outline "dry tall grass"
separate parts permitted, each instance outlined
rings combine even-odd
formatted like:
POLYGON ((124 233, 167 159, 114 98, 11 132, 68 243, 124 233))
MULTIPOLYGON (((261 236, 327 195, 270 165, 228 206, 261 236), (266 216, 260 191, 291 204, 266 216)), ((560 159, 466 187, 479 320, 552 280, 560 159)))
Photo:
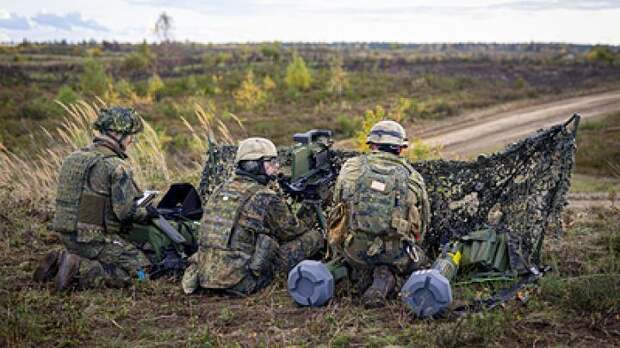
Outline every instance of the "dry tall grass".
MULTIPOLYGON (((90 144, 95 134, 91 126, 97 116, 97 109, 107 106, 100 98, 92 103, 82 101, 68 105, 60 103, 67 115, 58 129, 53 131, 44 130, 44 132, 54 146, 26 156, 19 156, 13 153, 0 144, 0 193, 3 199, 7 198, 17 202, 35 205, 45 204, 51 206, 55 193, 59 169, 63 160, 70 152, 90 144)), ((189 166, 176 165, 170 166, 162 140, 163 135, 158 132, 145 120, 143 132, 138 135, 128 152, 135 179, 140 186, 163 190, 174 180, 185 179, 197 179, 203 163, 198 161, 189 166)), ((195 113, 199 124, 192 126, 186 119, 182 119, 193 137, 188 151, 197 152, 197 158, 202 158, 209 145, 209 138, 213 141, 220 140, 227 143, 235 143, 234 139, 225 123, 217 117, 214 108, 203 109, 200 105, 195 105, 195 113)), ((241 121, 232 114, 231 118, 243 128, 241 121)))
MULTIPOLYGON (((192 139, 189 143, 190 150, 203 154, 207 152, 210 143, 216 143, 220 142, 228 144, 232 144, 236 143, 236 139, 231 133, 227 125, 217 116, 217 112, 213 104, 209 104, 204 108, 199 104, 195 104, 194 107, 196 119, 196 125, 192 125, 187 119, 181 116, 181 120, 189 131, 192 139)), ((228 116, 233 119, 238 126, 245 132, 244 126, 241 120, 232 113, 228 113, 228 116)), ((203 163, 197 163, 201 168, 203 163)))

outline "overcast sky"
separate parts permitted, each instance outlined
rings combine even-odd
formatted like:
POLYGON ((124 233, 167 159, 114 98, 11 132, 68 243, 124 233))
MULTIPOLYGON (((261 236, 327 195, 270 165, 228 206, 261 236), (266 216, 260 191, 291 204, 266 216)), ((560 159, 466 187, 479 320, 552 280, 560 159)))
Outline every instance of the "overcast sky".
POLYGON ((601 1, 597 0, 382 0, 180 0, 173 1, 158 0, 0 0, 0 42, 28 40, 34 41, 67 39, 71 42, 86 39, 128 41, 157 40, 152 29, 159 14, 165 11, 174 19, 173 39, 206 42, 289 41, 379 41, 402 42, 557 42, 620 44, 620 0, 601 1))

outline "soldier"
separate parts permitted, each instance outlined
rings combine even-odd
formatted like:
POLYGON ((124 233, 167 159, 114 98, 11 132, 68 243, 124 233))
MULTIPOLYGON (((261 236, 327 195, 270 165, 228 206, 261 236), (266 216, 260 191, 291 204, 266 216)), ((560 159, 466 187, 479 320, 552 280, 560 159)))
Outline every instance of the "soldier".
POLYGON ((135 279, 144 279, 167 254, 167 263, 179 253, 191 252, 194 244, 191 228, 187 225, 179 231, 187 241, 185 245, 176 245, 154 225, 147 225, 157 214, 155 208, 138 206, 137 199, 143 196, 133 179, 131 169, 126 161, 126 150, 132 144, 134 135, 143 129, 142 121, 134 110, 130 108, 113 107, 101 109, 93 126, 99 133, 90 146, 73 152, 64 160, 60 171, 55 214, 51 227, 59 233, 66 250, 48 253, 36 270, 33 277, 35 281, 43 282, 54 279, 59 292, 72 288, 76 285, 81 288, 110 287, 121 287, 129 285, 135 279))
POLYGON ((427 261, 423 251, 419 246, 423 239, 429 222, 429 205, 424 182, 420 174, 413 169, 401 155, 408 143, 404 128, 395 121, 380 121, 373 126, 367 138, 367 144, 371 147, 371 152, 350 159, 343 165, 335 186, 334 197, 335 208, 330 217, 330 232, 329 239, 330 249, 338 256, 342 257, 345 263, 352 271, 352 276, 363 292, 363 302, 368 307, 378 307, 383 306, 388 295, 395 293, 397 282, 402 285, 403 278, 427 261))
MULTIPOLYGON (((276 146, 270 141, 263 138, 250 138, 240 142, 235 159, 235 173, 233 177, 216 188, 206 203, 198 237, 199 251, 189 259, 190 264, 185 272, 182 283, 185 293, 192 293, 198 288, 212 289, 243 296, 257 291, 270 284, 276 270, 288 270, 307 257, 311 257, 324 246, 324 239, 319 231, 312 229, 292 214, 288 205, 268 185, 276 176, 279 170, 276 146)), ((304 213, 312 210, 302 206, 304 213)), ((297 216, 302 216, 299 210, 297 216)))

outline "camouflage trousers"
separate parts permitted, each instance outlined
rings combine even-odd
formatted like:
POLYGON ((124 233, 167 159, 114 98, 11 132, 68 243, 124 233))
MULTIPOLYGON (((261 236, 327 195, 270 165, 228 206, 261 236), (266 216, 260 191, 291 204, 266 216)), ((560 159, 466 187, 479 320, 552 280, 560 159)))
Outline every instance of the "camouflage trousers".
MULTIPOLYGON (((61 239, 67 251, 81 257, 78 275, 79 287, 84 288, 115 287, 124 287, 129 285, 135 280, 142 278, 139 272, 147 272, 151 266, 158 263, 163 258, 163 250, 173 247, 179 250, 180 246, 174 244, 163 232, 151 225, 134 224, 133 228, 125 235, 105 235, 100 232, 86 232, 82 231, 71 234, 62 234, 61 239)), ((189 240, 193 242, 193 236, 187 236, 187 233, 171 222, 189 240)))
POLYGON ((311 230, 293 240, 283 244, 279 247, 277 257, 274 257, 273 266, 270 271, 265 272, 257 276, 252 273, 250 273, 238 284, 228 291, 237 294, 246 295, 260 290, 267 286, 273 281, 274 273, 283 273, 287 274, 294 266, 305 259, 313 256, 324 247, 324 240, 322 235, 319 231, 311 230))
POLYGON ((399 240, 386 241, 368 238, 364 235, 360 234, 355 234, 352 238, 348 238, 348 242, 345 242, 344 255, 343 260, 347 265, 350 270, 350 279, 355 284, 357 289, 362 292, 372 283, 374 269, 379 266, 387 266, 396 278, 397 282, 397 286, 402 286, 412 272, 428 266, 428 258, 423 249, 416 245, 412 245, 408 247, 405 243, 399 240))
MULTIPOLYGON (((276 273, 287 272, 304 259, 311 257, 324 248, 324 239, 321 233, 316 230, 311 230, 290 241, 279 245, 277 249, 266 261, 268 265, 262 268, 262 272, 258 273, 246 270, 245 275, 236 285, 226 289, 217 289, 217 291, 221 291, 239 296, 245 296, 261 290, 270 284, 273 280, 276 273)), ((205 265, 200 263, 212 261, 196 255, 195 259, 198 263, 191 263, 185 272, 182 283, 185 293, 193 293, 199 287, 210 289, 209 285, 203 270, 213 267, 213 265, 205 265)), ((260 251, 254 250, 255 254, 260 251)))

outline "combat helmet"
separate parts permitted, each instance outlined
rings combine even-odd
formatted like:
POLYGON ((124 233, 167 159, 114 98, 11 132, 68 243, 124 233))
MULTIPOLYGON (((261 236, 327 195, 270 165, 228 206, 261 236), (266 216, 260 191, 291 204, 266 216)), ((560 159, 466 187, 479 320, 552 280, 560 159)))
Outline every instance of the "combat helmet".
POLYGON ((109 108, 104 108, 100 109, 97 119, 93 124, 93 128, 101 132, 101 133, 109 135, 110 131, 120 134, 123 137, 141 132, 143 129, 143 124, 141 119, 137 113, 133 108, 113 107, 109 108))
POLYGON ((405 129, 397 122, 389 120, 385 120, 377 123, 372 127, 367 138, 367 143, 386 145, 392 145, 404 147, 408 147, 408 140, 405 129))
POLYGON ((244 140, 240 142, 237 151, 235 158, 235 163, 238 163, 242 161, 249 161, 258 160, 264 158, 272 158, 277 157, 277 150, 275 145, 269 140, 264 138, 256 137, 252 137, 244 140))

